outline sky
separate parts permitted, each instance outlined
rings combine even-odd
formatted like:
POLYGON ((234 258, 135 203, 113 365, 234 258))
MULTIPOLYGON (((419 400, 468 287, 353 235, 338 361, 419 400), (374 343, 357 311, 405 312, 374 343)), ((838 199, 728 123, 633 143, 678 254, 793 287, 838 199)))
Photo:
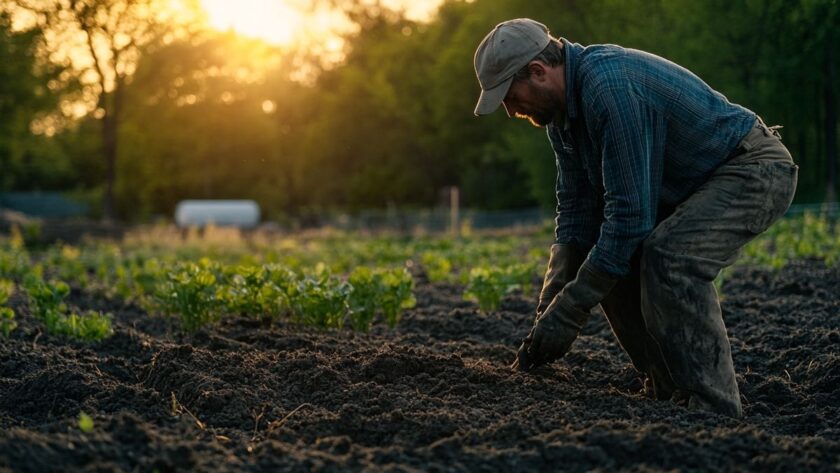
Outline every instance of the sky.
MULTIPOLYGON (((297 41, 308 40, 322 36, 327 41, 336 33, 347 27, 344 19, 339 13, 324 6, 318 7, 318 3, 325 4, 329 2, 315 2, 308 0, 201 0, 211 26, 216 29, 223 31, 231 29, 244 36, 261 39, 276 45, 290 45, 297 41)), ((403 10, 409 18, 422 21, 428 18, 437 8, 442 0, 381 0, 382 5, 403 10)), ((341 46, 337 39, 333 42, 336 48, 341 46)))

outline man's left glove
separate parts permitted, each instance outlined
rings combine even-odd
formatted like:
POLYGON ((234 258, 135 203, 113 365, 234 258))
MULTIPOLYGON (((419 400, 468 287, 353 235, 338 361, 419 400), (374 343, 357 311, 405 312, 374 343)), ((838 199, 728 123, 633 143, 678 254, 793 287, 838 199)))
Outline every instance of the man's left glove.
POLYGON ((603 300, 615 284, 618 279, 596 269, 587 260, 581 267, 576 278, 565 287, 539 317, 528 335, 523 341, 512 368, 528 371, 561 358, 570 348, 589 316, 589 310, 603 300))

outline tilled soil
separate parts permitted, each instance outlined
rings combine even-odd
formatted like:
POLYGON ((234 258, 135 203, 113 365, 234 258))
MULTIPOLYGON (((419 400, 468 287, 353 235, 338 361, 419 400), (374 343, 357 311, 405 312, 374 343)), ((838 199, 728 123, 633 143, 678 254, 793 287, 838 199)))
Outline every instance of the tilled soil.
MULTIPOLYGON (((461 298, 461 287, 419 283, 417 308, 407 312, 397 329, 377 328, 370 333, 328 332, 233 317, 218 327, 187 336, 172 330, 170 322, 132 307, 111 308, 117 315, 115 336, 100 343, 86 344, 38 334, 38 324, 27 315, 19 316, 20 328, 8 339, 0 338, 0 472, 96 471, 205 471, 512 471, 533 470, 840 471, 840 268, 804 261, 777 271, 737 268, 724 283, 723 313, 730 333, 745 415, 742 421, 688 410, 666 401, 651 400, 641 395, 642 380, 618 346, 603 317, 593 318, 566 358, 526 376, 507 368, 532 320, 532 295, 508 297, 499 311, 483 314, 461 298), (83 434, 77 421, 80 410, 93 416, 94 430, 83 434)), ((102 308, 106 303, 74 294, 84 308, 102 308)))

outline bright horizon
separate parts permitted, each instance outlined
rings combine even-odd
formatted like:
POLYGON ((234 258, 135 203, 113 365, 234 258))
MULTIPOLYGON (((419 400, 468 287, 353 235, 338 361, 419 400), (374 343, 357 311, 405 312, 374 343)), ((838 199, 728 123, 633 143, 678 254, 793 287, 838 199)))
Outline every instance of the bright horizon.
MULTIPOLYGON (((323 45, 328 49, 337 49, 336 34, 347 28, 346 21, 338 11, 325 8, 312 8, 306 9, 293 0, 239 0, 235 2, 228 0, 201 0, 201 4, 207 15, 209 26, 220 31, 234 30, 239 35, 264 41, 277 46, 287 46, 297 42, 323 37, 323 45)), ((404 11, 407 17, 419 21, 427 20, 440 4, 441 0, 387 0, 382 3, 391 8, 404 11)))

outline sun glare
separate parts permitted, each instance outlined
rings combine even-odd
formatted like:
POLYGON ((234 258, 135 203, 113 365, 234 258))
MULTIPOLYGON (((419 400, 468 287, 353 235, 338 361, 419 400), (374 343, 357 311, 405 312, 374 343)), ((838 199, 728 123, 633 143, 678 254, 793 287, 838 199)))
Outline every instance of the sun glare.
POLYGON ((224 31, 231 29, 244 36, 261 39, 267 42, 277 45, 287 45, 294 41, 298 34, 303 19, 301 13, 290 7, 281 0, 202 0, 202 4, 207 13, 209 22, 213 28, 224 31))
MULTIPOLYGON (((349 23, 341 14, 339 9, 330 7, 326 4, 318 8, 303 11, 292 2, 284 0, 201 0, 204 9, 211 27, 221 31, 234 30, 240 35, 263 40, 274 45, 287 46, 306 38, 310 40, 316 38, 328 52, 336 50, 340 47, 340 40, 337 33, 347 29, 349 23)), ((422 21, 428 19, 442 0, 366 0, 370 1, 382 1, 383 5, 402 11, 411 19, 422 21)))

